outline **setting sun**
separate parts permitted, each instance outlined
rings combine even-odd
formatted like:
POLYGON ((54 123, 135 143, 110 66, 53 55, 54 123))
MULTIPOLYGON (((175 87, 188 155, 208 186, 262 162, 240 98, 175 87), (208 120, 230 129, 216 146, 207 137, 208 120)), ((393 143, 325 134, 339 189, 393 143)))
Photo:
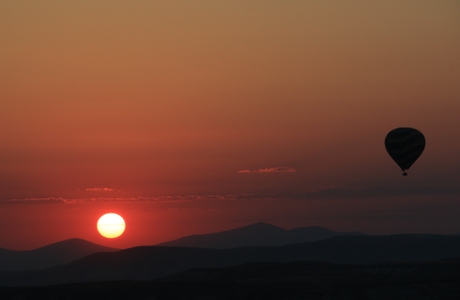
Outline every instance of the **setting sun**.
POLYGON ((123 233, 125 229, 125 221, 120 215, 112 213, 108 213, 100 217, 97 223, 97 228, 100 234, 105 237, 108 238, 116 238, 123 234, 123 233))

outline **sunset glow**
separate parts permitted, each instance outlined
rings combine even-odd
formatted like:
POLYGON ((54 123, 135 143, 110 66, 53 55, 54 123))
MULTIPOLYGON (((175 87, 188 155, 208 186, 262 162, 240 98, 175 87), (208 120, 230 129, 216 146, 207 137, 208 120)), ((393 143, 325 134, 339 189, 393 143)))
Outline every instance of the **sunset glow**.
POLYGON ((415 233, 460 234, 460 0, 241 1, 119 1, 109 0, 87 1, 26 0, 22 1, 0 1, 0 249, 28 250, 75 237, 117 248, 157 244, 186 236, 229 230, 262 221, 287 229, 317 225, 337 231, 360 231, 370 234, 415 233), (384 138, 393 128, 414 127, 426 137, 426 148, 405 176, 385 148, 384 138), (120 212, 130 228, 118 240, 125 223, 102 224, 95 230, 96 221, 108 212, 120 212))
POLYGON ((120 215, 112 213, 108 213, 100 217, 97 223, 97 228, 100 234, 105 237, 108 238, 116 238, 122 235, 125 229, 125 221, 120 215))

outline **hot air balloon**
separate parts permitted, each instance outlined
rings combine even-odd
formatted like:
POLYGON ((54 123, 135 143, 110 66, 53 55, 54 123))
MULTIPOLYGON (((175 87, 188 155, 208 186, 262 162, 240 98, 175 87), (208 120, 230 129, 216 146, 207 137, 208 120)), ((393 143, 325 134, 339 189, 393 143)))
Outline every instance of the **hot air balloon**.
POLYGON ((394 129, 388 133, 385 139, 385 147, 387 151, 391 157, 398 165, 402 170, 404 176, 407 176, 406 170, 410 168, 412 165, 419 157, 422 153, 425 147, 425 139, 422 133, 416 129, 405 127, 407 128, 402 127, 394 129))

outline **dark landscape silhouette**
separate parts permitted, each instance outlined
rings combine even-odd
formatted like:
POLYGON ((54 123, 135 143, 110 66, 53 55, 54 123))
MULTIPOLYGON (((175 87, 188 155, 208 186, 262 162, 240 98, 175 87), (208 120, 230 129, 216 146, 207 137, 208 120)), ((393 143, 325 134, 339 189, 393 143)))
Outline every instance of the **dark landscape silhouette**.
MULTIPOLYGON (((195 268, 212 268, 233 267, 249 263, 283 263, 300 261, 342 264, 392 264, 429 262, 460 257, 460 236, 454 236, 423 234, 406 234, 382 236, 371 236, 355 233, 356 235, 347 234, 314 241, 277 246, 244 247, 224 249, 188 247, 152 246, 134 247, 117 251, 112 248, 101 247, 79 240, 69 240, 35 250, 62 248, 67 245, 80 245, 81 250, 86 247, 92 251, 99 249, 105 252, 94 253, 69 263, 38 270, 0 271, 0 286, 38 286, 75 283, 135 280, 153 280, 186 271, 195 268)), ((264 229, 280 232, 277 227, 267 224, 259 223, 230 231, 212 234, 206 238, 217 236, 221 245, 224 241, 222 236, 229 236, 231 241, 235 241, 236 233, 248 233, 254 230, 267 233, 264 229)), ((307 231, 332 233, 325 228, 310 227, 285 232, 300 232, 307 231)), ((319 234, 313 238, 318 240, 319 234)), ((225 245, 232 245, 229 241, 225 245)))
POLYGON ((0 299, 37 299, 48 298, 71 299, 100 299, 100 295, 115 299, 325 299, 457 299, 460 294, 460 235, 408 234, 380 236, 369 236, 359 232, 342 233, 316 226, 287 230, 265 223, 256 223, 251 225, 218 233, 191 236, 153 246, 135 247, 121 250, 102 246, 78 239, 64 241, 29 251, 16 251, 1 249, 0 299))
POLYGON ((191 269, 174 275, 148 281, 120 281, 89 283, 81 283, 53 286, 31 287, 0 287, 0 299, 102 299, 154 299, 158 300, 175 299, 283 299, 288 300, 293 299, 393 299, 397 300, 444 299, 458 299, 460 292, 460 260, 453 259, 433 262, 370 264, 337 264, 301 261, 284 263, 250 263, 233 267, 191 269))
MULTIPOLYGON (((338 232, 317 226, 298 228, 291 230, 286 230, 267 223, 257 223, 246 226, 222 232, 184 237, 177 240, 159 244, 156 246, 175 246, 190 247, 213 248, 233 248, 249 246, 261 246, 284 245, 294 243, 314 241, 320 240, 342 235, 364 235, 363 233, 355 232, 338 232)), ((81 239, 70 239, 32 250, 24 251, 16 251, 0 248, 0 271, 7 270, 28 270, 41 269, 69 263, 90 254, 100 252, 111 252, 121 250, 95 244, 81 239)))

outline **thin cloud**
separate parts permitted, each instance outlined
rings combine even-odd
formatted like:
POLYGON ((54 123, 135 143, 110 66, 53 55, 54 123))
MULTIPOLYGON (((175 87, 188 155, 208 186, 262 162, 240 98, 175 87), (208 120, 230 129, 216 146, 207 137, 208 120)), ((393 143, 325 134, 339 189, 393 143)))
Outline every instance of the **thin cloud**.
POLYGON ((290 167, 271 167, 273 168, 268 168, 260 169, 256 172, 262 173, 277 172, 295 172, 296 170, 294 168, 290 167))
POLYGON ((296 195, 295 198, 310 199, 336 199, 359 198, 389 197, 402 196, 417 196, 450 195, 456 195, 460 194, 460 188, 447 188, 426 186, 424 187, 382 187, 360 188, 328 188, 316 190, 296 195))
POLYGON ((116 190, 112 188, 108 188, 104 187, 106 188, 87 188, 86 191, 96 191, 111 192, 116 190))
POLYGON ((272 167, 270 168, 263 168, 256 170, 239 170, 238 173, 266 173, 283 172, 296 172, 296 170, 294 168, 290 167, 272 167))
POLYGON ((68 199, 57 197, 48 197, 44 198, 36 198, 16 199, 10 199, 3 202, 1 203, 4 204, 54 204, 71 204, 70 199, 68 199))
POLYGON ((276 193, 246 193, 244 194, 227 195, 223 195, 219 198, 222 200, 234 200, 245 199, 254 200, 269 199, 278 198, 289 197, 288 195, 276 193))
POLYGON ((58 197, 36 198, 10 199, 0 203, 4 205, 9 204, 73 204, 95 203, 108 202, 120 202, 133 203, 164 202, 190 202, 200 200, 224 200, 247 199, 253 199, 272 198, 281 196, 280 194, 266 193, 250 193, 248 194, 226 195, 202 195, 172 196, 150 197, 104 197, 82 198, 64 198, 58 197))
POLYGON ((108 197, 81 198, 62 198, 58 197, 36 198, 10 199, 2 202, 1 204, 77 204, 90 203, 113 202, 141 203, 144 202, 188 202, 201 198, 198 196, 165 196, 163 197, 108 197))
POLYGON ((58 197, 36 198, 12 199, 0 202, 1 205, 14 204, 78 204, 89 203, 112 202, 141 203, 166 202, 182 202, 205 201, 221 201, 244 200, 300 199, 309 200, 345 199, 408 196, 427 196, 450 195, 460 195, 460 188, 453 188, 433 187, 427 186, 425 187, 416 187, 412 188, 404 187, 382 187, 360 188, 344 188, 330 187, 298 194, 264 193, 229 194, 221 195, 198 195, 176 196, 146 197, 129 197, 131 198, 115 197, 71 198, 70 199, 58 197))

